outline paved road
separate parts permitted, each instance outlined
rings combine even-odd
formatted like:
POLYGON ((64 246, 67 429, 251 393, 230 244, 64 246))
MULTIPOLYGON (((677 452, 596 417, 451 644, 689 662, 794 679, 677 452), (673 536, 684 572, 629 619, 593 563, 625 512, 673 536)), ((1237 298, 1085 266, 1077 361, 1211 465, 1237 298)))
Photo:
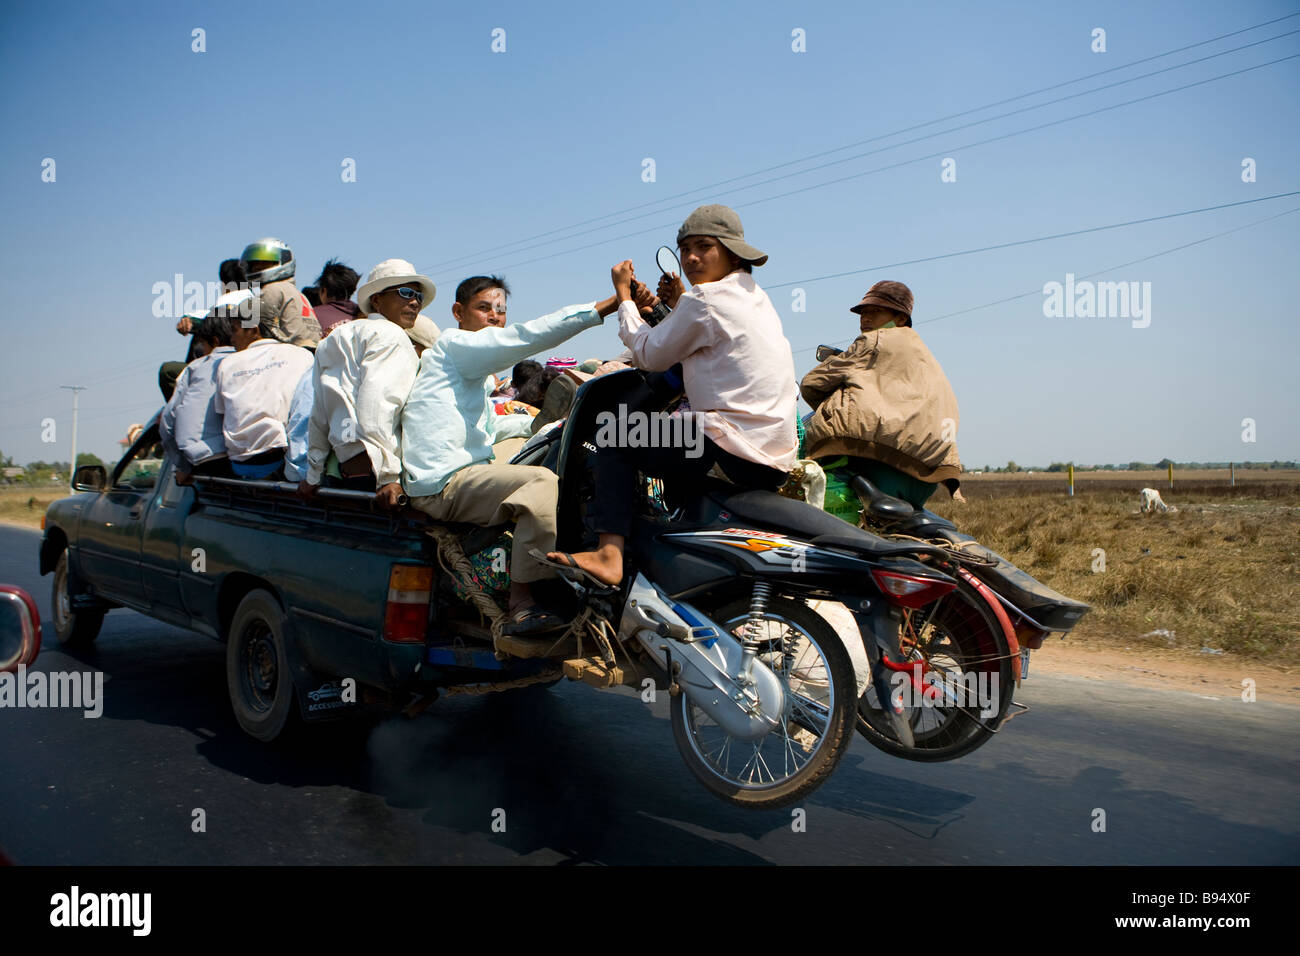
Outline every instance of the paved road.
MULTIPOLYGON (((39 864, 476 863, 749 863, 1300 864, 1300 710, 1036 673, 1016 696, 1032 708, 976 753, 953 763, 926 765, 889 758, 858 738, 829 783, 806 800, 806 832, 793 832, 791 811, 745 812, 719 802, 698 785, 676 755, 665 703, 644 705, 631 690, 602 692, 564 683, 531 702, 512 694, 442 700, 418 721, 390 720, 367 735, 324 733, 293 749, 263 746, 243 736, 233 721, 225 691, 223 645, 127 611, 114 611, 92 650, 72 656, 58 649, 49 627, 39 670, 103 670, 106 703, 99 720, 66 710, 0 709, 0 844, 16 862, 39 864), (191 831, 194 808, 206 813, 206 833, 191 831), (1106 811, 1106 832, 1092 831, 1095 808, 1106 811), (496 810, 504 810, 505 833, 491 829, 496 810)), ((0 526, 0 580, 32 591, 49 620, 49 580, 35 573, 38 534, 0 526)))

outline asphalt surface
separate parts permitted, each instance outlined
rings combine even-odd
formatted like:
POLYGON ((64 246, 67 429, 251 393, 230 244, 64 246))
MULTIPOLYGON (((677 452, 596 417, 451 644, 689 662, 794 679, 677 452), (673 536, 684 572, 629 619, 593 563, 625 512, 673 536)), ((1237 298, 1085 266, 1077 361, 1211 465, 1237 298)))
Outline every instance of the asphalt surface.
POLYGON ((323 728, 292 747, 262 745, 243 735, 233 720, 224 683, 224 645, 125 610, 110 612, 95 647, 74 656, 59 649, 48 621, 50 580, 36 571, 39 533, 0 526, 0 581, 25 587, 39 602, 47 636, 36 669, 103 671, 104 713, 97 720, 67 709, 0 709, 0 847, 19 864, 262 864, 311 863, 558 864, 1295 864, 1300 862, 1300 711, 1264 700, 1249 703, 1103 681, 1032 674, 1016 696, 1031 708, 973 755, 945 764, 921 764, 890 757, 858 738, 829 782, 803 803, 805 830, 796 832, 792 810, 742 811, 716 800, 688 772, 673 743, 665 696, 647 705, 630 689, 603 692, 565 682, 539 695, 499 694, 439 701, 419 720, 388 719, 369 733, 323 728), (203 810, 206 831, 194 832, 195 809, 203 810))

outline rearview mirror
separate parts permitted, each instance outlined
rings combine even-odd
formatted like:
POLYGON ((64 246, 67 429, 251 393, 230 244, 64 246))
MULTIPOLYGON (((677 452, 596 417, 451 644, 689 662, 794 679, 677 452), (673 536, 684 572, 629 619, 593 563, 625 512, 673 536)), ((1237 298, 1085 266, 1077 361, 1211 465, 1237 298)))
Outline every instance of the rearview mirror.
POLYGON ((819 345, 816 351, 816 359, 819 363, 824 361, 828 358, 842 353, 843 350, 830 345, 819 345))
POLYGON ((668 246, 661 246, 656 252, 656 263, 661 272, 665 275, 677 274, 680 278, 683 274, 679 260, 675 252, 668 246))
POLYGON ((72 484, 74 490, 100 491, 107 485, 107 476, 106 469, 101 465, 85 465, 77 468, 74 474, 72 484))
POLYGON ((26 666, 34 662, 39 652, 41 643, 41 628, 39 614, 36 604, 29 594, 20 588, 8 585, 0 585, 0 673, 16 671, 19 666, 26 666))

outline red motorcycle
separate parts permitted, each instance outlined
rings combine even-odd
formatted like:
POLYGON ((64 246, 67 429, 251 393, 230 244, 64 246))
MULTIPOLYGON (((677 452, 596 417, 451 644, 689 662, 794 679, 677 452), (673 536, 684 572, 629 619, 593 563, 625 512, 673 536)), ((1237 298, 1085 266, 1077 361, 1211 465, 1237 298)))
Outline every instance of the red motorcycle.
MULTIPOLYGON (((894 611, 899 630, 887 640, 878 636, 876 648, 868 647, 872 676, 871 687, 859 699, 857 728, 876 748, 903 758, 928 762, 954 759, 972 752, 998 732, 1008 719, 1029 709, 1013 700, 1014 690, 1028 674, 1030 651, 1041 647, 1048 633, 1068 633, 1091 608, 1044 585, 937 514, 881 492, 865 477, 857 474, 850 483, 863 504, 858 526, 887 539, 935 546, 919 559, 957 580, 957 587, 940 599, 913 608, 900 601, 894 611)), ((818 362, 840 350, 822 345, 817 354, 818 362)))

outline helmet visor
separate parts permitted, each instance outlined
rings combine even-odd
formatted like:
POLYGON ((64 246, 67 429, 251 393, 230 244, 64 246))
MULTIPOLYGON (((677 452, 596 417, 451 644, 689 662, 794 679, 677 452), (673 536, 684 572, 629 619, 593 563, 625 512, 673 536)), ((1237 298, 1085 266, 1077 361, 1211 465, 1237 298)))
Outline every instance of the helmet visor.
POLYGON ((254 243, 246 247, 241 256, 242 260, 246 262, 258 261, 278 264, 289 260, 288 250, 284 247, 267 243, 254 243))

